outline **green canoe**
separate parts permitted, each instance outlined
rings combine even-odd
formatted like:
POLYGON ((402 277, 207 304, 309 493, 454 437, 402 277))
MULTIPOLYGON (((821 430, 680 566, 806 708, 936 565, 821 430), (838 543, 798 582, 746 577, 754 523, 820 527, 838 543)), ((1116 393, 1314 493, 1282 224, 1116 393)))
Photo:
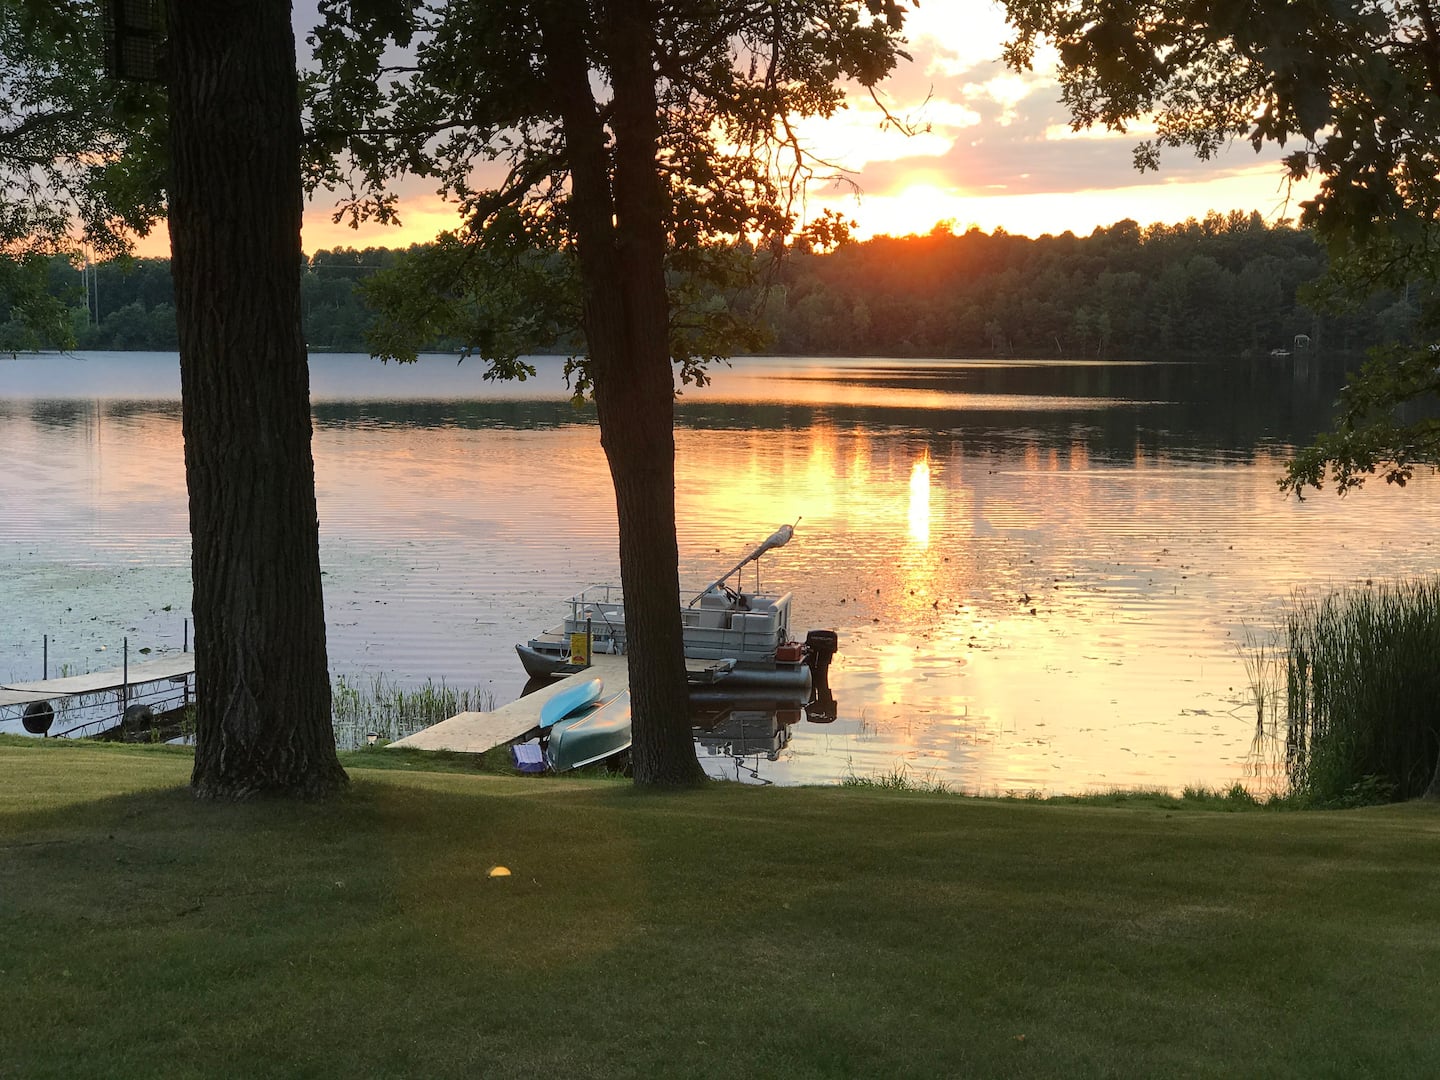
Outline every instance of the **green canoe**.
POLYGON ((590 709, 555 723, 550 732, 545 753, 550 769, 559 772, 577 768, 602 760, 626 749, 631 745, 631 701, 628 689, 590 709))

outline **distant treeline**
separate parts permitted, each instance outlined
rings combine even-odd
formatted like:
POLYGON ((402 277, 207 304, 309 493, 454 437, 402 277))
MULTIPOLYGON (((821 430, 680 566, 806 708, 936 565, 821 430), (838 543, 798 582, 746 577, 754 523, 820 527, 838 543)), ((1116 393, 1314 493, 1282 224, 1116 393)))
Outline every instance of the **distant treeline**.
MULTIPOLYGON (((782 265, 762 316, 772 331, 774 353, 802 355, 1133 358, 1261 355, 1302 342, 1315 351, 1354 352, 1381 341, 1407 338, 1417 312, 1403 295, 1380 295, 1353 313, 1320 315, 1303 302, 1303 286, 1321 277, 1327 259, 1309 232, 1284 225, 1269 227, 1258 214, 1230 213, 1168 226, 1123 221, 1081 239, 1069 233, 1035 239, 974 229, 959 236, 939 227, 929 235, 848 243, 827 254, 795 252, 782 265)), ((168 260, 144 259, 101 264, 84 273, 58 257, 50 264, 50 292, 72 306, 72 331, 81 349, 174 350, 177 342, 168 260)), ((313 350, 363 351, 373 317, 354 285, 404 254, 393 249, 341 249, 315 252, 301 267, 305 339, 313 350)), ((0 295, 0 348, 4 348, 11 313, 0 295)), ((423 348, 454 349, 460 342, 436 341, 423 348)))
POLYGON ((1325 271, 1327 259, 1310 232, 1284 226, 1268 227, 1259 215, 1235 213, 1169 226, 1123 221, 1081 239, 1069 233, 1036 239, 974 230, 958 236, 940 229, 925 237, 879 238, 821 255, 795 255, 784 270, 785 297, 776 325, 778 350, 786 353, 1113 358, 1256 355, 1293 347, 1298 334, 1329 350, 1356 350, 1408 332, 1416 312, 1394 297, 1378 297, 1367 309, 1342 317, 1317 314, 1296 294, 1325 271))

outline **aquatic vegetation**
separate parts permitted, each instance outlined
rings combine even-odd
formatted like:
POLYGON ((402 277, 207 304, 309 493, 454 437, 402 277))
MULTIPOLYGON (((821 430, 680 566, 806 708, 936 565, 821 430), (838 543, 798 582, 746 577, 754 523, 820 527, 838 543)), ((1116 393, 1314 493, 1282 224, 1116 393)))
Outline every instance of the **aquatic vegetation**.
POLYGON ((1286 655, 1277 633, 1260 633, 1246 626, 1243 646, 1237 646, 1245 669, 1251 704, 1255 710, 1257 731, 1264 731, 1268 724, 1272 725, 1283 713, 1286 655))
MULTIPOLYGON (((1265 632, 1248 626, 1244 628, 1243 643, 1237 643, 1237 652, 1244 666, 1248 696, 1240 699, 1232 713, 1238 717, 1253 709, 1254 728, 1244 767, 1246 786, 1242 789, 1251 793, 1262 792, 1273 798, 1288 798, 1290 786, 1286 765, 1286 696, 1285 677, 1288 657, 1284 625, 1277 625, 1265 632)), ((1213 792, 1217 799, 1224 793, 1213 792)))
POLYGON ((1238 781, 1223 789, 1196 784, 1185 785, 1179 794, 1163 788, 1115 789, 1078 795, 1028 796, 1053 806, 1081 806, 1137 809, 1152 809, 1219 812, 1295 809, 1296 805, 1285 795, 1276 793, 1256 794, 1238 781))
POLYGON ((1440 577, 1372 585, 1333 593, 1322 598, 1299 597, 1287 619, 1287 767, 1293 795, 1314 805, 1340 806, 1417 797, 1425 792, 1435 772, 1440 733, 1440 714, 1434 709, 1440 690, 1440 577))
POLYGON ((1182 791, 1181 802, 1195 808, 1205 808, 1225 810, 1250 809, 1268 806, 1282 806, 1286 803, 1282 796, 1272 795, 1262 800, 1239 782, 1235 782, 1227 789, 1214 789, 1199 785, 1186 785, 1182 791))
POLYGON ((931 772, 922 777, 913 776, 907 763, 899 762, 888 771, 863 776, 855 773, 852 761, 839 783, 843 788, 914 792, 954 796, 969 799, 1063 806, 1119 807, 1177 810, 1233 811, 1298 808, 1299 804, 1287 795, 1273 792, 1259 796, 1237 781, 1223 789, 1194 784, 1185 786, 1179 794, 1164 788, 1117 788, 1078 794, 1051 795, 1034 788, 984 792, 957 789, 931 772))
POLYGON ((842 777, 840 783, 842 787, 947 794, 952 793, 948 782, 936 779, 932 771, 921 777, 913 776, 908 765, 902 762, 894 766, 887 772, 878 772, 864 777, 856 773, 852 762, 847 764, 847 771, 842 777))
POLYGON ((491 711, 494 707, 493 693, 477 688, 457 688, 428 680, 419 688, 402 688, 382 673, 373 676, 367 684, 342 676, 337 677, 332 687, 332 722, 338 749, 353 749, 365 744, 371 734, 378 740, 393 741, 466 711, 491 711))

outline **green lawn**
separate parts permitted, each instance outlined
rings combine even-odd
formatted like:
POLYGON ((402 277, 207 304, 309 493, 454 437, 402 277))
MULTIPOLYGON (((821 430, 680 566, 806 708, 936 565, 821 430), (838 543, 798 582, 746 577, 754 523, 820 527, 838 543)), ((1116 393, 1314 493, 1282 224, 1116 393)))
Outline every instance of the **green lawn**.
POLYGON ((0 739, 0 1077, 381 1076, 919 1076, 1440 1076, 1440 806, 1414 804, 1335 813, 1201 811, 993 801, 880 790, 711 788, 652 797, 615 783, 352 766, 353 791, 331 804, 197 805, 184 790, 190 759, 171 750, 0 739))

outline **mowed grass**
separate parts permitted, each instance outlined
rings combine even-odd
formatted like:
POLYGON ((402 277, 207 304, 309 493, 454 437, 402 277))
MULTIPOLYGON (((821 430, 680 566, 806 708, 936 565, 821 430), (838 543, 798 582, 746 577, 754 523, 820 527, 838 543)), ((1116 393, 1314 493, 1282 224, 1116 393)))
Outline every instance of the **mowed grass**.
POLYGON ((329 804, 196 804, 186 792, 189 756, 165 749, 0 741, 0 1077, 1007 1076, 1440 1076, 1440 808, 1419 803, 1334 813, 1217 812, 993 801, 871 789, 762 789, 715 785, 698 792, 645 796, 620 783, 352 767, 353 791, 329 804))

